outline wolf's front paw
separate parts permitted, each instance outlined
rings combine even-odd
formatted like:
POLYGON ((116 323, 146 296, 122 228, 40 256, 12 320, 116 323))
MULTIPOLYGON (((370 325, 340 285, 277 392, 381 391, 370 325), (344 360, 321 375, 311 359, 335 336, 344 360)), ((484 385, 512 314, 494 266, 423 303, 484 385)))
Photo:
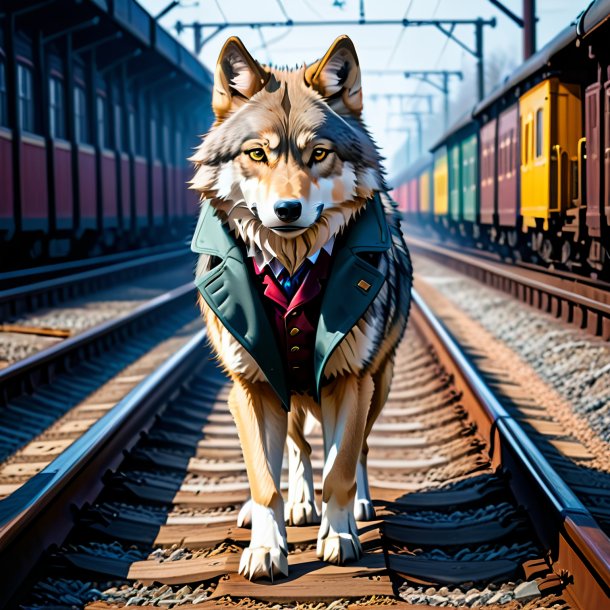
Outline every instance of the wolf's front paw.
POLYGON ((340 565, 357 559, 363 554, 351 505, 340 509, 331 499, 328 504, 323 507, 323 515, 317 542, 317 556, 324 561, 340 565))
POLYGON ((273 581, 275 577, 288 574, 287 547, 284 521, 277 518, 282 515, 283 509, 280 498, 280 502, 275 510, 252 501, 248 501, 252 530, 250 544, 243 552, 240 562, 239 573, 251 580, 261 578, 268 578, 273 581))
POLYGON ((343 533, 330 535, 323 539, 318 539, 317 550, 317 555, 321 560, 338 565, 342 565, 348 562, 356 560, 362 555, 362 549, 358 536, 350 533, 343 533))
POLYGON ((239 573, 250 580, 264 578, 268 578, 273 582, 277 576, 288 576, 288 563, 286 554, 283 549, 276 547, 271 548, 267 547, 249 547, 243 550, 239 568, 239 573))
POLYGON ((356 521, 370 521, 376 519, 376 514, 371 500, 364 498, 360 499, 356 498, 354 506, 354 516, 356 521))
POLYGON ((237 526, 247 528, 251 527, 252 523, 252 500, 248 499, 242 506, 239 512, 237 519, 237 526))
POLYGON ((314 524, 320 523, 320 516, 314 501, 305 501, 303 502, 296 502, 292 503, 288 502, 285 505, 285 519, 287 525, 298 526, 314 524))

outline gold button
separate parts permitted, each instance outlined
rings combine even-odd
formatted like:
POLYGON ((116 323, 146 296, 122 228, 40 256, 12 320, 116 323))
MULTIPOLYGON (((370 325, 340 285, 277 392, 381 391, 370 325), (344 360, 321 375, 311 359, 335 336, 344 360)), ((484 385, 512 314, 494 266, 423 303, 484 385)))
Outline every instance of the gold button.
POLYGON ((298 334, 300 331, 300 329, 295 327, 290 330, 290 336, 294 336, 298 334))
POLYGON ((293 370, 297 370, 301 368, 298 366, 293 366, 292 368, 293 370))
POLYGON ((298 310, 293 310, 290 315, 294 317, 295 316, 299 314, 298 310))
POLYGON ((295 346, 291 347, 291 352, 298 352, 300 348, 298 346, 295 346))
POLYGON ((356 285, 367 293, 371 286, 371 284, 362 279, 356 285))

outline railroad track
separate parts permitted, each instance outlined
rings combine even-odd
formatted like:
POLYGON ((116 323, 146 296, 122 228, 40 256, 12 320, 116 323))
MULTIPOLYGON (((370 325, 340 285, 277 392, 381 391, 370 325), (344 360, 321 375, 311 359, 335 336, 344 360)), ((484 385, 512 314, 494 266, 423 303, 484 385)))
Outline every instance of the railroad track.
POLYGON ((586 280, 568 278, 565 274, 555 275, 519 266, 506 264, 459 251, 454 248, 441 245, 413 236, 407 236, 407 242, 413 253, 420 253, 452 269, 469 276, 506 293, 523 302, 535 307, 605 340, 610 340, 610 295, 607 284, 590 279, 586 280))
MULTIPOLYGON (((248 489, 240 448, 226 403, 228 383, 210 361, 203 330, 96 423, 80 439, 21 488, 19 496, 1 502, 0 557, 5 568, 0 574, 2 599, 31 609, 49 603, 59 608, 90 603, 91 610, 147 603, 168 607, 185 601, 206 608, 230 606, 245 598, 259 600, 258 604, 333 601, 341 608, 361 604, 448 603, 455 607, 482 605, 492 609, 513 599, 516 609, 533 596, 537 607, 571 607, 587 610, 605 607, 610 589, 610 542, 591 516, 485 384, 462 351, 421 299, 416 296, 411 326, 398 353, 395 377, 389 400, 371 436, 370 473, 378 520, 359 524, 365 555, 358 563, 338 568, 320 563, 315 558, 316 527, 288 528, 290 578, 274 583, 250 583, 236 574, 241 548, 247 543, 250 531, 235 527, 237 513, 248 489)), ((311 440, 318 487, 322 446, 319 431, 311 440)))
MULTIPOLYGON (((43 267, 4 273, 0 274, 0 322, 3 326, 14 317, 45 307, 53 307, 70 299, 97 291, 126 280, 159 270, 159 268, 183 261, 187 262, 191 254, 184 244, 173 244, 156 248, 150 248, 81 261, 75 261, 43 267)), ((15 329, 14 325, 8 325, 18 332, 28 332, 23 327, 15 329)), ((30 328, 29 332, 40 332, 40 329, 30 328)))
POLYGON ((194 288, 190 282, 152 299, 128 313, 103 323, 16 363, 0 371, 0 385, 2 392, 0 403, 0 498, 10 496, 71 445, 140 381, 171 356, 200 325, 194 305, 194 288))

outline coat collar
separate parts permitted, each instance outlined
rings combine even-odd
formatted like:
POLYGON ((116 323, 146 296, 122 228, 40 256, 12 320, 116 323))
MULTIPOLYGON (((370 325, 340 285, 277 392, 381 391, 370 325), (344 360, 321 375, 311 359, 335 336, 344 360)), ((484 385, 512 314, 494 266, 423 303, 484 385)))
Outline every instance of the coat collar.
MULTIPOLYGON (((289 409, 290 397, 284 361, 278 350, 269 349, 269 337, 274 335, 243 253, 236 239, 216 215, 209 201, 204 201, 191 246, 194 252, 210 255, 219 259, 218 265, 194 280, 203 298, 225 326, 253 357, 280 398, 285 408, 289 409)), ((386 277, 374 266, 358 255, 365 252, 383 252, 391 247, 391 237, 379 196, 376 192, 357 217, 350 223, 343 236, 335 246, 332 265, 322 302, 314 355, 315 393, 319 401, 325 366, 333 352, 345 336, 363 315, 378 293, 386 277)))

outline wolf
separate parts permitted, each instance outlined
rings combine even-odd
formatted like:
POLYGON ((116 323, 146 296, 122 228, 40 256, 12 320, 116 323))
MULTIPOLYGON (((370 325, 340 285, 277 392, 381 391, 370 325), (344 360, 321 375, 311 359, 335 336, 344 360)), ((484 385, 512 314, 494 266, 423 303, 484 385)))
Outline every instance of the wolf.
POLYGON ((239 571, 249 579, 276 578, 288 574, 286 525, 320 524, 316 553, 323 561, 340 564, 357 559, 362 552, 355 521, 375 518, 366 470, 369 432, 388 396, 396 348, 403 335, 409 312, 412 269, 395 206, 388 196, 380 154, 362 120, 361 70, 354 46, 348 36, 339 36, 320 60, 294 69, 279 69, 258 63, 235 36, 223 45, 215 70, 212 101, 215 121, 191 158, 196 172, 190 186, 200 194, 202 205, 191 247, 199 256, 194 277, 211 346, 233 384, 228 401, 238 431, 252 497, 241 509, 237 523, 251 526, 251 542, 242 554, 239 571), (322 423, 324 452, 321 515, 316 504, 306 420, 311 414, 322 423), (288 448, 289 489, 286 503, 279 488, 285 444, 288 448))

